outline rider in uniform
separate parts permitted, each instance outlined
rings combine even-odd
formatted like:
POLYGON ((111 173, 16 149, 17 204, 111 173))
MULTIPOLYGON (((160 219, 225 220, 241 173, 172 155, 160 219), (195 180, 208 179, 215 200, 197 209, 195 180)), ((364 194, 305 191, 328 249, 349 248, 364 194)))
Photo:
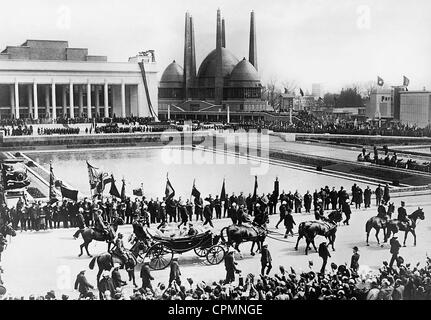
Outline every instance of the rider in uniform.
POLYGON ((397 219, 401 222, 405 222, 408 226, 410 222, 408 217, 407 214, 405 207, 404 209, 405 203, 404 201, 401 201, 401 207, 398 208, 398 215, 397 219))
POLYGON ((106 225, 102 218, 102 210, 100 209, 96 212, 95 217, 95 225, 94 229, 97 231, 101 232, 103 235, 107 236, 108 234, 106 225))
POLYGON ((114 246, 113 252, 120 258, 122 262, 122 266, 126 266, 125 265, 128 259, 127 254, 126 248, 124 246, 123 240, 123 236, 120 232, 115 243, 115 248, 114 246))

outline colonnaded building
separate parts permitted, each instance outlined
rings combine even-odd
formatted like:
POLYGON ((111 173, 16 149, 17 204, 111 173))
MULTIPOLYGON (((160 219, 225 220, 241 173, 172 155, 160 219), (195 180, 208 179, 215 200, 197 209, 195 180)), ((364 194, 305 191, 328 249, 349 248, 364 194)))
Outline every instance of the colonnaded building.
POLYGON ((22 118, 45 119, 55 119, 61 117, 84 117, 89 118, 97 116, 105 117, 122 116, 157 117, 158 108, 157 95, 157 70, 153 51, 143 52, 134 57, 129 58, 129 62, 109 62, 106 56, 96 56, 88 54, 88 49, 82 48, 70 48, 67 41, 33 40, 28 40, 20 46, 7 46, 0 54, 0 119, 22 118))
POLYGON ((182 68, 175 60, 163 71, 160 81, 158 92, 160 118, 220 121, 251 120, 265 117, 263 112, 273 110, 262 98, 262 86, 258 70, 256 35, 254 12, 251 12, 250 23, 249 54, 248 59, 244 58, 240 60, 236 57, 226 48, 225 27, 225 20, 221 18, 221 13, 218 9, 216 27, 216 48, 207 55, 196 72, 195 42, 193 20, 188 12, 185 16, 184 63, 182 68))

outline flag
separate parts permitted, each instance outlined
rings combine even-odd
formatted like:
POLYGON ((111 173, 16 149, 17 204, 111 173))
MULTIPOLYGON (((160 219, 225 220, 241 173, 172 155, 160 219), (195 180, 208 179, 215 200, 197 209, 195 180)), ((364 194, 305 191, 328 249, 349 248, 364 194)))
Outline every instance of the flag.
POLYGON ((165 191, 165 201, 171 200, 175 195, 175 191, 172 186, 168 178, 167 179, 165 191))
POLYGON ((96 190, 98 194, 102 194, 105 188, 106 184, 110 183, 112 182, 112 178, 110 177, 108 173, 104 172, 100 172, 97 178, 97 181, 96 190))
POLYGON ((409 85, 410 81, 406 76, 403 76, 403 85, 407 87, 409 85))
POLYGON ((223 182, 221 192, 220 199, 221 201, 225 201, 227 200, 225 188, 225 179, 223 179, 223 182))
POLYGON ((61 193, 63 198, 67 198, 73 200, 73 201, 77 201, 78 197, 78 192, 77 190, 73 190, 69 189, 65 186, 62 183, 61 185, 61 193))
POLYGON ((201 194, 200 191, 199 192, 195 185, 195 181, 194 180, 193 185, 191 195, 194 196, 194 197, 199 199, 201 194))
POLYGON ((98 179, 99 174, 97 170, 99 169, 90 165, 87 160, 87 165, 89 177, 89 182, 91 190, 96 189, 97 185, 99 180, 98 179))
POLYGON ((109 193, 113 196, 118 197, 116 198, 121 198, 121 196, 115 184, 115 181, 113 175, 111 175, 111 185, 109 193))
POLYGON ((121 195, 120 197, 122 201, 125 201, 126 200, 125 187, 125 181, 123 178, 122 183, 121 195))
POLYGON ((258 187, 257 176, 255 176, 254 192, 253 195, 253 202, 256 202, 257 198, 257 191, 258 187))
POLYGON ((380 77, 378 75, 377 81, 377 85, 382 87, 384 84, 384 80, 380 77))
POLYGON ((56 193, 54 189, 55 185, 55 177, 53 173, 53 170, 51 162, 50 164, 50 173, 49 190, 49 202, 50 204, 54 203, 58 201, 56 193))
POLYGON ((141 188, 136 188, 138 189, 133 189, 133 195, 136 196, 143 196, 143 189, 141 188))
POLYGON ((303 98, 304 95, 304 93, 301 87, 300 89, 300 93, 303 98))

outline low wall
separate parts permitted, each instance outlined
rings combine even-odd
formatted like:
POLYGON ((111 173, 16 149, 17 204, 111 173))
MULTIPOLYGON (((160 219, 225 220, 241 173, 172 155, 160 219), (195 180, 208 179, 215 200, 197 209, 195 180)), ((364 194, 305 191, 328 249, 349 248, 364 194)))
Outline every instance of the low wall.
POLYGON ((187 141, 191 144, 198 144, 203 142, 208 134, 207 132, 169 132, 153 133, 149 132, 145 133, 123 133, 101 134, 86 134, 57 135, 35 136, 12 136, 4 137, 0 132, 0 150, 4 151, 15 150, 30 150, 38 147, 51 146, 65 146, 68 148, 81 147, 122 146, 160 145, 171 143, 178 144, 187 141))
POLYGON ((390 145, 394 144, 399 145, 405 145, 414 144, 418 145, 423 144, 431 144, 431 138, 427 137, 415 137, 393 136, 383 136, 377 135, 373 136, 369 135, 359 135, 317 134, 310 134, 296 133, 296 141, 316 140, 324 142, 334 143, 341 144, 372 145, 390 145))

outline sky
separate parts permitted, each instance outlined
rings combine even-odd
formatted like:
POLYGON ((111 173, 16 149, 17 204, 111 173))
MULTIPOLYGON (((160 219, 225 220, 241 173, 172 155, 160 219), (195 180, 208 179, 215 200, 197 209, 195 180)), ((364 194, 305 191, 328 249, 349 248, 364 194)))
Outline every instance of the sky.
POLYGON ((28 39, 68 40, 71 47, 89 48, 89 55, 107 55, 109 61, 125 61, 140 51, 154 48, 160 75, 172 59, 183 65, 184 25, 184 15, 187 10, 193 15, 196 43, 197 65, 215 48, 216 11, 219 7, 226 22, 226 47, 239 59, 248 56, 249 22, 251 9, 255 11, 259 73, 264 84, 273 80, 280 83, 289 82, 311 92, 311 83, 321 83, 324 91, 337 91, 353 83, 363 83, 377 80, 378 75, 382 77, 387 85, 401 85, 403 74, 410 79, 410 90, 431 89, 431 6, 431 1, 427 0, 257 0, 47 0, 15 0, 4 3, 0 12, 0 49, 10 45, 20 45, 28 39))

